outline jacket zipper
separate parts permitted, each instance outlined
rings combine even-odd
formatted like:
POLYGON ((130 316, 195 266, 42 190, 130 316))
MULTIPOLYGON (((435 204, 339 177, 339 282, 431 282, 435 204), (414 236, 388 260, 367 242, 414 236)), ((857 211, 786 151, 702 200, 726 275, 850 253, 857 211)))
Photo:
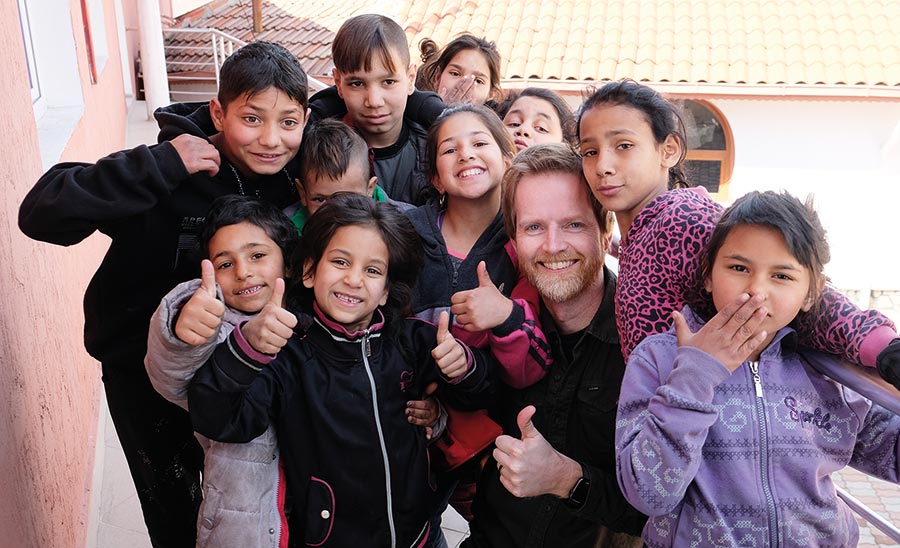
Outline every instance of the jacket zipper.
POLYGON ((381 425, 376 387, 373 374, 368 359, 371 354, 370 331, 366 329, 363 336, 362 343, 362 351, 364 364, 369 381, 372 395, 373 412, 383 460, 385 473, 387 514, 391 540, 390 548, 396 548, 396 531, 393 513, 391 473, 383 430, 381 425))
POLYGON ((758 367, 759 361, 749 361, 749 367, 755 389, 754 404, 758 420, 758 424, 760 444, 760 473, 763 492, 766 499, 767 512, 769 520, 769 547, 778 547, 778 537, 777 516, 769 478, 769 467, 767 435, 767 425, 762 385, 758 367))

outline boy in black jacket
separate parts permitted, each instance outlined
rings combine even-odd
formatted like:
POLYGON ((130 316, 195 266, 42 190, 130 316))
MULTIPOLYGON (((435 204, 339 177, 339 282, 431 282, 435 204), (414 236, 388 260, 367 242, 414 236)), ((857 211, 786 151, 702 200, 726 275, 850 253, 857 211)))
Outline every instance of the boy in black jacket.
POLYGON ((113 240, 85 295, 85 347, 101 363, 108 406, 131 471, 153 546, 194 548, 197 512, 201 497, 200 483, 203 455, 186 412, 163 398, 153 390, 143 365, 150 317, 164 295, 179 282, 198 277, 200 262, 194 251, 198 228, 215 198, 228 194, 255 196, 283 208, 298 199, 292 181, 298 174, 294 161, 308 116, 306 74, 294 56, 283 47, 267 42, 254 42, 236 51, 221 67, 219 95, 207 104, 177 104, 158 109, 155 116, 160 125, 159 144, 114 153, 94 163, 60 163, 44 174, 22 202, 19 214, 19 229, 34 239, 67 246, 77 243, 98 230, 113 240))

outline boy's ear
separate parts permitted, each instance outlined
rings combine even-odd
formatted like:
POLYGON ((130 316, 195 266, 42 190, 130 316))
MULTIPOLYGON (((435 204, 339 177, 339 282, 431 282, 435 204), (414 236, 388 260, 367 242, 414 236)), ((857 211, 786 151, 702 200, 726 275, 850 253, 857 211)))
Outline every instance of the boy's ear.
POLYGON ((377 176, 372 176, 369 180, 366 187, 366 196, 372 196, 375 190, 377 183, 377 176))
POLYGON ((412 95, 415 90, 416 66, 414 63, 411 63, 408 68, 407 74, 408 80, 408 95, 412 95))
POLYGON ((210 101, 209 105, 210 109, 210 114, 214 125, 217 131, 221 132, 223 130, 225 114, 225 110, 217 98, 213 97, 210 101))
POLYGON ((312 260, 308 260, 304 262, 303 271, 301 275, 303 286, 311 290, 314 286, 314 282, 315 274, 312 270, 312 260))
POLYGON ((339 97, 343 98, 342 91, 342 79, 341 72, 336 68, 332 68, 332 74, 334 83, 339 96, 339 97))
POLYGON ((660 147, 662 154, 662 163, 666 168, 670 168, 676 165, 681 157, 682 145, 679 139, 670 133, 660 147))

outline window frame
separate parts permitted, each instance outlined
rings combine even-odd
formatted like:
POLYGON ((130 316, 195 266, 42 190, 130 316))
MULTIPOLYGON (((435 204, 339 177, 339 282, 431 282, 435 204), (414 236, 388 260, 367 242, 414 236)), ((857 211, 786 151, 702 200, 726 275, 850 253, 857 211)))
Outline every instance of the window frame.
POLYGON ((697 98, 685 98, 681 101, 690 101, 701 106, 709 111, 719 123, 725 137, 725 150, 711 150, 689 149, 686 154, 684 160, 711 161, 718 161, 720 165, 720 172, 719 189, 716 193, 710 192, 711 197, 715 200, 721 202, 727 202, 734 165, 734 141, 732 129, 727 119, 720 110, 708 100, 697 98))

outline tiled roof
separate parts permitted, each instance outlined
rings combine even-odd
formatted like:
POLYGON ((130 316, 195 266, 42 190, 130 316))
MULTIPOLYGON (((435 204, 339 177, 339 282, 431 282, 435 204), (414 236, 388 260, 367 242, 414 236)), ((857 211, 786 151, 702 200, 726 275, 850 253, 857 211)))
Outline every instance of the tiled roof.
POLYGON ((441 45, 465 31, 496 41, 501 55, 504 80, 539 80, 566 85, 628 77, 651 83, 716 84, 755 87, 787 86, 818 87, 849 87, 886 88, 893 94, 900 91, 900 1, 896 0, 400 0, 393 1, 329 0, 263 0, 263 32, 253 37, 250 0, 240 0, 191 22, 192 27, 213 27, 246 41, 256 38, 279 42, 297 54, 311 76, 331 76, 330 43, 343 20, 359 13, 385 13, 406 28, 414 59, 418 60, 416 45, 421 38, 430 37, 441 45))

